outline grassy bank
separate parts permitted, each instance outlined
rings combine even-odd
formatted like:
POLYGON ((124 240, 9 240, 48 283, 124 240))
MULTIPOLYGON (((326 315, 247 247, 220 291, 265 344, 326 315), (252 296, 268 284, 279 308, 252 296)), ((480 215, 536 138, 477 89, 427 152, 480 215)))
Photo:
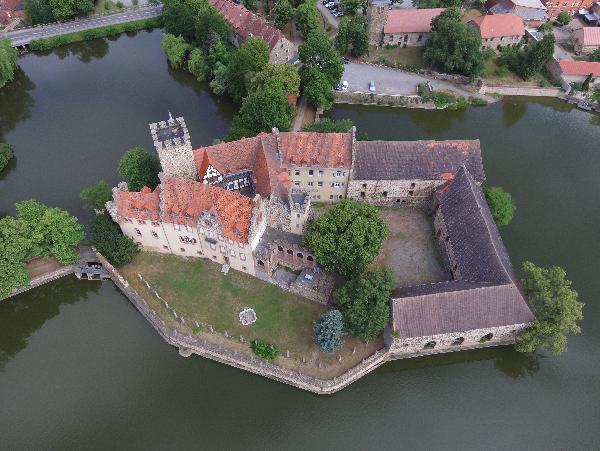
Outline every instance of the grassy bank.
POLYGON ((161 16, 142 20, 113 25, 91 29, 33 41, 29 45, 30 49, 36 51, 50 50, 58 47, 77 42, 113 36, 126 32, 130 32, 145 29, 150 29, 161 26, 162 22, 161 16))

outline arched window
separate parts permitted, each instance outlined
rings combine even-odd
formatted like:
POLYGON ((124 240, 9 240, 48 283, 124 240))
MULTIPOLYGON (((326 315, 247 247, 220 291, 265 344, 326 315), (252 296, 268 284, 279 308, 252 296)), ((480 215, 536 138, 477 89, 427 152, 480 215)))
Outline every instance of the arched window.
POLYGON ((431 349, 435 348, 436 344, 437 344, 436 341, 429 341, 424 345, 424 349, 431 349))
POLYGON ((299 252, 297 253, 297 257, 301 259, 303 258, 303 254, 299 252))
POLYGON ((310 255, 307 256, 307 261, 312 261, 310 262, 314 261, 314 258, 310 255))
POLYGON ((293 251, 290 249, 288 249, 287 252, 287 254, 292 255, 293 255, 293 251))
POLYGON ((283 250, 283 247, 278 245, 277 247, 279 252, 283 252, 284 248, 283 250))

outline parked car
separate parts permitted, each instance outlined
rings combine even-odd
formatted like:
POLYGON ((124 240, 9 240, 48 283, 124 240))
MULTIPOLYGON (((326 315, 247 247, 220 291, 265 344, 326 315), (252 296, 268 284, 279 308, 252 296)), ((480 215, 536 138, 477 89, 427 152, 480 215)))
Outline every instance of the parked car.
POLYGON ((348 64, 350 61, 347 57, 342 57, 344 64, 348 64))
POLYGON ((342 83, 341 88, 341 90, 345 92, 348 91, 348 81, 344 80, 342 83))
POLYGON ((374 81, 370 81, 369 84, 369 91, 371 92, 375 92, 376 90, 376 89, 374 81))
POLYGON ((324 5, 328 5, 326 4, 330 3, 330 0, 323 0, 322 3, 324 5))
POLYGON ((344 13, 340 11, 340 12, 335 13, 334 16, 337 17, 343 17, 345 14, 344 13))
POLYGON ((330 2, 326 4, 325 7, 329 9, 333 8, 335 6, 334 2, 330 2))

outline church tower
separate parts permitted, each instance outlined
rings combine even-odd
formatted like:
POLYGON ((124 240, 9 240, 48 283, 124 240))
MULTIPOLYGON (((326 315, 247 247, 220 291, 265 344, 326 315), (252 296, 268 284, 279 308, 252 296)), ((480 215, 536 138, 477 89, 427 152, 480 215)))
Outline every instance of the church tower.
POLYGON ((391 0, 368 0, 367 15, 369 34, 369 43, 372 45, 381 46, 383 42, 383 31, 388 17, 391 0))
POLYGON ((174 119, 169 112, 169 120, 150 124, 150 129, 155 148, 157 152, 162 168, 164 174, 171 177, 191 179, 197 179, 197 171, 194 160, 190 137, 184 119, 181 117, 174 119))

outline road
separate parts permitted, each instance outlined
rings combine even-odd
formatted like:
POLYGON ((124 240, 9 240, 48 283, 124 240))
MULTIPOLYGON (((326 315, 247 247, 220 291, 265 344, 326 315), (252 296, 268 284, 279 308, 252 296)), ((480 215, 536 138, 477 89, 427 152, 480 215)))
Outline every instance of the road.
POLYGON ((0 34, 0 39, 7 38, 11 39, 13 47, 22 46, 28 44, 33 40, 46 38, 95 28, 156 17, 160 15, 162 11, 162 5, 150 7, 144 7, 133 10, 128 10, 123 12, 97 17, 75 20, 67 22, 53 24, 9 32, 0 34))
POLYGON ((337 30, 339 26, 340 19, 332 15, 331 11, 329 10, 323 5, 321 0, 317 0, 317 7, 324 19, 337 30))
POLYGON ((430 80, 434 90, 452 91, 463 97, 467 97, 474 96, 474 93, 457 85, 444 81, 431 79, 424 76, 409 72, 366 64, 361 64, 350 62, 344 66, 344 72, 342 80, 348 81, 348 91, 353 92, 369 92, 369 82, 374 80, 376 88, 376 94, 399 95, 416 95, 416 86, 420 83, 430 80))

